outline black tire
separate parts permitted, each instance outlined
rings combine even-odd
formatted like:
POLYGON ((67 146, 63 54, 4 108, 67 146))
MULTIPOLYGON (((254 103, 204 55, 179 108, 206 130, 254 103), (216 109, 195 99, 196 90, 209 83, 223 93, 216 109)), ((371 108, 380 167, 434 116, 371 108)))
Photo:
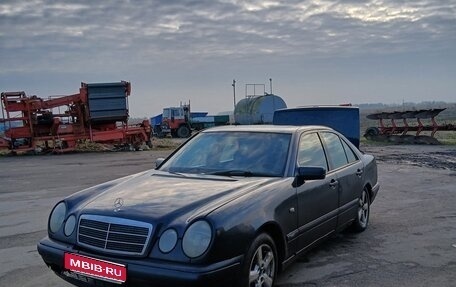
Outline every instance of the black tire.
POLYGON ((247 252, 243 263, 240 281, 241 281, 239 286, 246 287, 262 286, 267 287, 272 287, 277 276, 278 264, 278 258, 275 244, 272 238, 266 233, 262 233, 256 237, 250 246, 247 252))
POLYGON ((163 134, 162 129, 160 125, 158 125, 154 127, 154 131, 157 137, 160 138, 164 138, 164 132, 163 134))
POLYGON ((187 126, 183 125, 179 127, 177 131, 177 136, 180 138, 186 138, 190 136, 191 132, 191 131, 187 126))
POLYGON ((370 198, 369 191, 365 188, 364 188, 358 202, 358 207, 357 214, 353 223, 352 226, 353 231, 357 232, 361 232, 365 230, 367 227, 369 222, 370 212, 370 198))
POLYGON ((365 132, 365 136, 376 136, 380 134, 380 130, 376 127, 371 127, 367 128, 365 132))

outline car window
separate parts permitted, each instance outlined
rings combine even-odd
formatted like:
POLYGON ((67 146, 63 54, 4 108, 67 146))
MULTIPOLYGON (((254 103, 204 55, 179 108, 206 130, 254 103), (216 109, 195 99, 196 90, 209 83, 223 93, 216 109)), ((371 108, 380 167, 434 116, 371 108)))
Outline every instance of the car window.
POLYGON ((329 159, 332 164, 332 166, 331 164, 332 169, 336 169, 349 163, 346 156, 345 151, 339 137, 335 134, 334 133, 324 132, 325 133, 321 133, 323 139, 326 145, 329 159))
POLYGON ((341 140, 349 163, 350 163, 354 162, 358 160, 358 158, 354 152, 348 145, 344 140, 341 140))
POLYGON ((299 144, 298 159, 298 166, 317 166, 326 168, 327 171, 328 169, 326 158, 320 139, 317 133, 313 133, 309 134, 305 134, 301 136, 299 144))

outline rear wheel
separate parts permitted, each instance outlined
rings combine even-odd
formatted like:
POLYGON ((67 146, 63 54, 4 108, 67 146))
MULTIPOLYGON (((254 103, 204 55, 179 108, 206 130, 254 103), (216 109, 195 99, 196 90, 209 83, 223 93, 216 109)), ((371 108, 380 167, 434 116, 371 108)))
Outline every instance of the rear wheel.
POLYGON ((362 192, 361 196, 358 201, 358 208, 357 215, 354 222, 352 226, 354 231, 358 232, 362 232, 363 231, 367 228, 369 220, 370 210, 370 197, 367 188, 364 188, 362 192))
POLYGON ((277 273, 277 253, 275 244, 273 240, 269 235, 262 233, 253 241, 246 255, 242 272, 242 282, 241 286, 246 287, 272 287, 274 283, 277 273))
POLYGON ((189 137, 191 132, 189 128, 187 126, 183 125, 179 127, 177 131, 177 136, 180 138, 185 138, 189 137))

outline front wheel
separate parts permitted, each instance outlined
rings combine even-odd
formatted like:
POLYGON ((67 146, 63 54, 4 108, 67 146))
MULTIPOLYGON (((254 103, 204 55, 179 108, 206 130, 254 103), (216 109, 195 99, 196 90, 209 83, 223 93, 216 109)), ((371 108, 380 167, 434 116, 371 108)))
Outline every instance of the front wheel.
POLYGON ((246 255, 245 260, 243 265, 242 282, 241 286, 246 287, 272 287, 277 274, 277 253, 275 244, 273 240, 269 235, 263 233, 258 236, 255 239, 252 243, 246 255))
POLYGON ((362 192, 361 196, 358 201, 358 208, 357 215, 352 226, 354 231, 358 232, 362 232, 363 231, 367 228, 369 220, 370 210, 370 197, 367 188, 364 188, 362 192))

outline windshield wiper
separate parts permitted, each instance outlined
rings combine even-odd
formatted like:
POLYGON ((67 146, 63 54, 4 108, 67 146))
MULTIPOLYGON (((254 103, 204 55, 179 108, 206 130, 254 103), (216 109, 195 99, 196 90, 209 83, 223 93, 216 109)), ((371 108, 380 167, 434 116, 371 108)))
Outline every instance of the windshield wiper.
POLYGON ((211 175, 230 176, 240 176, 249 177, 253 175, 252 172, 248 171, 240 170, 220 170, 222 171, 217 171, 209 173, 207 173, 211 175))
POLYGON ((261 177, 271 177, 275 176, 275 175, 268 173, 254 173, 250 171, 242 170, 220 170, 222 171, 217 171, 209 173, 207 173, 211 175, 228 176, 235 176, 252 177, 256 176, 261 177))

